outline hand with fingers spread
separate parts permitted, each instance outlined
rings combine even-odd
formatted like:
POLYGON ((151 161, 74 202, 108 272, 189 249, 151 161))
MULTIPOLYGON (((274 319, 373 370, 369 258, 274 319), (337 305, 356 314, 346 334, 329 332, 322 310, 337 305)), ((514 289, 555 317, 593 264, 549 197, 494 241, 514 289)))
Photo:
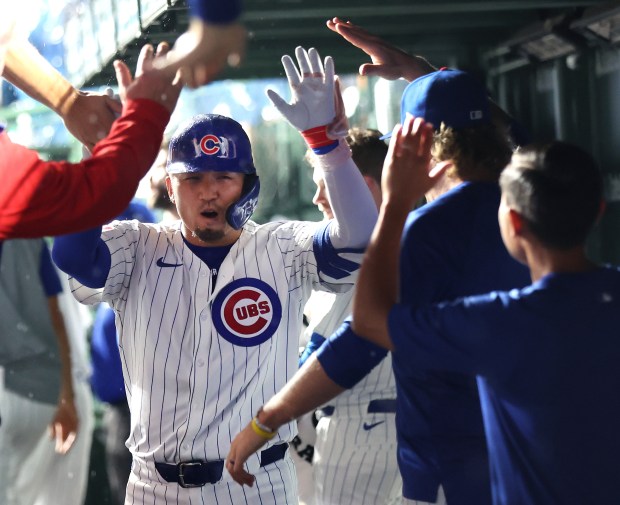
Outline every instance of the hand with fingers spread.
POLYGON ((247 34, 245 29, 240 23, 220 24, 214 24, 205 22, 199 19, 192 19, 187 32, 180 36, 175 43, 173 48, 167 55, 158 55, 148 66, 147 73, 164 73, 172 76, 179 70, 182 81, 190 87, 195 88, 213 81, 225 65, 238 66, 243 58, 245 51, 245 43, 247 34))
POLYGON ((422 196, 426 194, 440 179, 450 164, 442 161, 431 168, 431 149, 433 142, 433 126, 422 119, 407 115, 403 125, 397 125, 394 129, 384 167, 382 175, 382 193, 385 204, 404 209, 404 212, 408 212, 422 196))
POLYGON ((274 91, 270 89, 266 93, 274 105, 287 120, 296 128, 302 132, 309 129, 330 124, 335 116, 334 89, 334 66, 333 59, 329 56, 325 58, 325 67, 321 61, 318 51, 314 47, 307 51, 301 47, 297 47, 295 51, 299 67, 298 71, 290 55, 283 55, 282 61, 291 91, 291 103, 288 103, 274 91))
POLYGON ((140 52, 136 68, 135 79, 131 77, 131 72, 125 63, 118 60, 114 62, 114 66, 119 87, 119 94, 123 104, 132 99, 150 99, 164 106, 168 111, 172 112, 176 105, 182 86, 181 82, 177 75, 172 76, 165 73, 144 72, 151 67, 154 58, 162 57, 168 53, 169 47, 167 43, 160 43, 155 53, 151 45, 145 45, 140 52))
POLYGON ((287 103, 283 98, 271 89, 266 92, 273 104, 290 123, 301 132, 308 144, 316 154, 325 154, 338 146, 338 140, 346 136, 348 128, 348 122, 344 113, 344 107, 341 96, 339 82, 335 76, 333 59, 329 56, 325 58, 324 66, 317 50, 311 47, 308 51, 301 47, 297 47, 295 51, 299 67, 299 71, 290 56, 286 55, 282 57, 282 61, 291 91, 291 102, 287 103))
POLYGON ((384 40, 358 26, 335 17, 327 21, 327 27, 340 35, 346 40, 363 51, 371 57, 372 63, 362 64, 359 69, 360 75, 381 77, 390 80, 394 80, 402 77, 411 82, 421 76, 436 70, 428 61, 419 56, 413 56, 388 43, 384 40))

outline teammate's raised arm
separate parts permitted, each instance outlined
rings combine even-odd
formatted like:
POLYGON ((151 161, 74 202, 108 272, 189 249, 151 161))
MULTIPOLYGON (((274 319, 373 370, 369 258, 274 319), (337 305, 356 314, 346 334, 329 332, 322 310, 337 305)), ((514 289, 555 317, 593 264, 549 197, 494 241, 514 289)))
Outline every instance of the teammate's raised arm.
POLYGON ((392 348, 388 331, 387 316, 391 307, 397 302, 400 247, 402 232, 407 216, 417 201, 431 189, 443 174, 447 164, 439 163, 429 174, 433 133, 433 126, 422 119, 408 115, 403 125, 396 125, 391 141, 382 178, 383 201, 376 226, 362 264, 353 302, 353 330, 357 335, 388 349, 392 348))
POLYGON ((157 58, 148 72, 162 72, 174 74, 178 70, 184 83, 191 87, 197 87, 212 82, 226 65, 235 66, 239 65, 245 53, 246 29, 237 21, 241 11, 241 0, 230 0, 224 3, 211 0, 189 0, 190 16, 190 22, 188 30, 178 38, 169 54, 157 58))
POLYGON ((343 21, 337 17, 327 20, 327 27, 340 35, 346 40, 366 53, 371 59, 372 63, 365 63, 360 66, 359 71, 360 75, 381 77, 385 79, 392 80, 403 78, 410 82, 421 76, 437 70, 434 66, 421 56, 413 56, 392 45, 362 28, 348 21, 343 21))
MULTIPOLYGON (((144 66, 155 56, 152 47, 146 45, 141 52, 135 79, 123 63, 116 63, 120 90, 126 100, 121 117, 114 122, 110 134, 95 146, 92 158, 78 163, 41 161, 35 152, 11 142, 6 132, 0 134, 0 171, 5 179, 0 190, 0 240, 13 237, 32 237, 70 233, 94 227, 110 220, 124 210, 135 193, 139 181, 152 165, 161 144, 163 132, 180 93, 181 84, 163 75, 143 75, 144 66)), ((165 54, 167 45, 160 45, 156 54, 165 54)))
POLYGON ((291 57, 286 55, 281 58, 288 80, 291 91, 291 100, 289 104, 273 90, 268 90, 268 96, 279 111, 302 135, 315 155, 315 166, 323 171, 326 186, 334 216, 329 232, 331 243, 335 248, 353 247, 358 248, 365 247, 377 215, 377 210, 372 195, 359 171, 352 160, 351 151, 345 140, 348 129, 348 124, 335 74, 333 58, 327 56, 323 65, 317 49, 312 48, 307 51, 301 47, 296 47, 296 54, 299 70, 295 65, 291 57))

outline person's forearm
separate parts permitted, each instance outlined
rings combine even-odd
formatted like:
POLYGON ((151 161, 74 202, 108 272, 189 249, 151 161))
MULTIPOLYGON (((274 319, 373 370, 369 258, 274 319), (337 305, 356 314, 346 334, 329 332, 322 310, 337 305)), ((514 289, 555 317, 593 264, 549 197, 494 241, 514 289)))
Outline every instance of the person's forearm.
POLYGON ((378 215, 376 205, 371 193, 360 172, 350 156, 344 154, 349 148, 344 144, 329 153, 317 157, 324 172, 325 184, 334 216, 334 220, 330 226, 329 233, 332 244, 336 249, 345 248, 364 248, 368 242, 378 215))
POLYGON ((75 100, 78 92, 50 63, 45 60, 31 44, 25 41, 15 42, 8 48, 5 58, 5 65, 2 76, 31 97, 49 107, 63 117, 70 106, 71 102, 75 100))
POLYGON ((73 401, 74 397, 74 393, 72 371, 71 350, 64 320, 58 302, 58 296, 50 296, 47 300, 53 328, 56 335, 61 363, 62 384, 61 389, 61 396, 60 401, 73 401))
POLYGON ((51 236, 75 232, 95 227, 111 220, 124 210, 134 195, 140 180, 151 166, 159 151, 164 129, 171 114, 162 106, 150 100, 141 99, 128 102, 121 117, 115 122, 109 135, 97 145, 91 158, 75 164, 64 162, 41 162, 35 152, 10 142, 6 133, 0 134, 0 147, 3 156, 0 160, 0 170, 5 181, 0 188, 0 239, 23 237, 51 236))
POLYGON ((314 355, 308 359, 304 365, 288 382, 281 391, 274 396, 263 406, 263 410, 260 416, 260 421, 267 426, 275 430, 281 426, 317 408, 337 396, 345 390, 329 378, 314 355))
POLYGON ((352 388, 372 371, 385 357, 387 353, 384 348, 379 347, 373 343, 361 338, 352 331, 350 321, 346 320, 320 347, 316 353, 316 357, 326 375, 334 382, 344 388, 348 389, 352 388), (351 359, 352 355, 356 359, 351 359))
POLYGON ((408 213, 404 208, 384 203, 381 208, 378 221, 365 255, 361 266, 353 303, 353 315, 352 328, 357 335, 385 348, 392 350, 392 344, 388 334, 387 317, 391 308, 397 302, 400 243, 402 232, 408 213))

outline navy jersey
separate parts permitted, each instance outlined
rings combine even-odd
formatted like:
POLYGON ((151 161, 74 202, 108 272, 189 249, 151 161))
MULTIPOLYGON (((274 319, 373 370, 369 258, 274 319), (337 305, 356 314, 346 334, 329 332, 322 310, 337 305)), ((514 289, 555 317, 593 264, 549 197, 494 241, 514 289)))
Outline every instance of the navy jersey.
POLYGON ((479 374, 480 393, 490 456, 493 496, 495 505, 522 505, 545 504, 580 505, 590 503, 614 505, 620 503, 620 490, 617 486, 620 413, 620 341, 617 336, 620 325, 620 271, 602 268, 587 273, 575 274, 552 274, 524 289, 490 294, 419 309, 404 304, 393 307, 389 319, 390 334, 395 346, 393 356, 405 358, 411 368, 421 367, 479 374))
MULTIPOLYGON (((404 479, 404 497, 433 502, 438 485, 442 484, 449 504, 491 503, 487 453, 477 388, 474 376, 444 371, 428 371, 421 367, 412 367, 407 355, 401 354, 393 356, 393 367, 397 382, 399 405, 397 420, 399 439, 399 463, 402 475, 410 475, 404 479)), ((529 282, 528 270, 510 257, 501 239, 497 217, 500 198, 499 188, 496 184, 466 182, 410 214, 403 233, 401 256, 401 301, 411 307, 418 307, 459 297, 524 286, 529 282)))

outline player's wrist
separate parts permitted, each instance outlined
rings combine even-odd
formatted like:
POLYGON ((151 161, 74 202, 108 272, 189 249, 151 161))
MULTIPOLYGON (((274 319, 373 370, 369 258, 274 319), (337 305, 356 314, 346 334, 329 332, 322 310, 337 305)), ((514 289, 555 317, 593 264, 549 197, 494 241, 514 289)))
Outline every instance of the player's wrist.
POLYGON ((264 406, 260 407, 254 419, 257 421, 258 425, 263 427, 266 431, 275 433, 283 425, 291 421, 287 416, 275 408, 272 408, 267 405, 267 407, 264 406))
POLYGON ((334 149, 322 154, 314 153, 313 165, 321 169, 325 172, 334 170, 346 163, 352 158, 352 153, 350 148, 345 139, 342 138, 336 141, 336 145, 334 149))
POLYGON ((338 147, 338 140, 328 137, 328 131, 329 125, 324 125, 315 127, 302 131, 301 133, 305 141, 315 154, 320 155, 330 152, 338 147))
POLYGON ((253 432, 260 437, 266 440, 269 440, 276 436, 277 428, 273 428, 268 425, 263 423, 260 418, 262 411, 262 406, 254 417, 251 422, 251 427, 253 432))

